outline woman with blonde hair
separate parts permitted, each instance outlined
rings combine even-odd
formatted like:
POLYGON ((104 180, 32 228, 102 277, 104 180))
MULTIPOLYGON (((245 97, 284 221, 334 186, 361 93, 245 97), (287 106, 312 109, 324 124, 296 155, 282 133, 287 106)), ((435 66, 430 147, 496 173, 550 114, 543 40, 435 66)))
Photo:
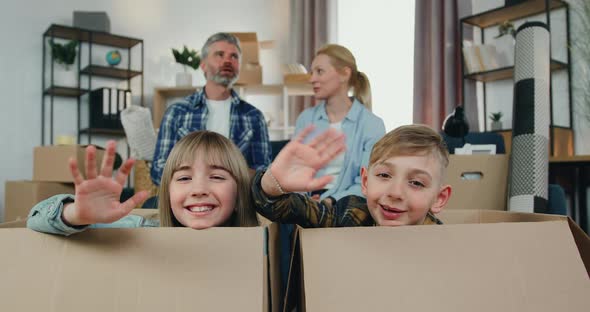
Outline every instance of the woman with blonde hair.
POLYGON ((363 72, 359 71, 353 54, 346 48, 340 45, 328 44, 318 50, 311 66, 311 81, 315 98, 320 101, 319 104, 302 112, 297 119, 295 135, 299 134, 307 125, 312 124, 316 126, 317 130, 322 132, 332 127, 346 134, 346 151, 318 173, 320 175, 331 175, 335 178, 326 188, 312 194, 317 201, 327 199, 334 202, 345 196, 352 195, 362 196, 360 174, 361 167, 367 166, 370 153, 373 146, 385 133, 385 127, 382 119, 371 112, 371 94, 369 80, 363 72), (349 97, 349 91, 352 91, 352 97, 349 97))
POLYGON ((112 175, 116 144, 112 141, 108 141, 100 172, 95 167, 96 148, 90 145, 86 150, 86 180, 81 176, 76 159, 70 159, 69 167, 75 182, 75 195, 56 195, 37 204, 30 212, 27 227, 40 232, 68 235, 91 228, 162 227, 187 227, 195 229, 204 229, 217 226, 257 226, 258 222, 250 197, 250 180, 247 163, 239 149, 228 139, 218 133, 207 131, 196 131, 182 138, 173 148, 165 165, 162 181, 159 191, 159 222, 128 213, 148 196, 146 191, 139 192, 122 204, 119 200, 124 184, 134 163, 134 159, 128 159, 121 167, 113 180, 112 175))

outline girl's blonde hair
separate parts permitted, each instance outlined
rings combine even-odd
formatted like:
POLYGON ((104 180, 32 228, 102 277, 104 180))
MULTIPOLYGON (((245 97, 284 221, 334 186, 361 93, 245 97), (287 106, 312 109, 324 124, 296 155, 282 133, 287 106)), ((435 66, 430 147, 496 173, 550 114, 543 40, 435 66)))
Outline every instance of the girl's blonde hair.
POLYGON ((368 78, 364 73, 359 71, 357 67, 356 61, 352 53, 348 49, 343 46, 335 44, 327 44, 321 48, 316 52, 316 56, 322 54, 329 57, 332 65, 338 70, 341 71, 345 66, 351 69, 351 75, 348 83, 350 88, 352 88, 354 97, 364 104, 367 109, 371 110, 372 106, 371 99, 371 90, 368 78))
POLYGON ((246 160, 238 148, 226 137, 211 131, 195 131, 184 137, 175 144, 166 161, 158 194, 158 204, 161 227, 180 227, 184 226, 174 217, 171 209, 169 188, 174 172, 183 165, 193 163, 196 157, 201 157, 209 165, 219 166, 227 169, 237 184, 237 195, 233 213, 228 221, 223 225, 232 226, 257 226, 258 222, 250 194, 250 177, 246 160))

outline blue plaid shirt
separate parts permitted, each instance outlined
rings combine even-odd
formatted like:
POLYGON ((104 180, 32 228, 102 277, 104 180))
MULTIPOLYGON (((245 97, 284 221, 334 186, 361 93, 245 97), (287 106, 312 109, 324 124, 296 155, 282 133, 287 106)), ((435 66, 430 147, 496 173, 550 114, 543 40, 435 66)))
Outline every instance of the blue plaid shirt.
MULTIPOLYGON (((155 185, 159 185, 165 163, 171 150, 176 142, 191 132, 206 129, 208 110, 206 102, 205 88, 187 97, 182 101, 169 106, 164 114, 158 135, 151 171, 151 179, 155 185)), ((230 128, 230 140, 234 142, 243 154, 250 168, 255 169, 260 169, 268 166, 271 161, 271 148, 267 128, 263 114, 255 107, 239 98, 239 96, 231 89, 230 128)))

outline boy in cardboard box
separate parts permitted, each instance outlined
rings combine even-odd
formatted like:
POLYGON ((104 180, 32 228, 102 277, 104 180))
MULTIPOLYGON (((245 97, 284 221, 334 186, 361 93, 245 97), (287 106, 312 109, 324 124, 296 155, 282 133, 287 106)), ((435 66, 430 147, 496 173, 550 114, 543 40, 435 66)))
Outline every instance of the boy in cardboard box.
POLYGON ((322 188, 332 180, 330 176, 315 177, 317 172, 338 154, 342 152, 343 147, 336 143, 341 139, 335 133, 330 141, 317 138, 306 144, 302 141, 313 130, 309 127, 283 148, 269 168, 265 171, 258 171, 252 185, 253 196, 258 212, 270 220, 285 223, 292 223, 307 227, 369 226, 373 225, 393 226, 443 223, 433 215, 443 210, 451 194, 451 187, 443 183, 446 168, 448 164, 448 151, 441 136, 429 127, 421 125, 410 125, 400 127, 388 133, 374 145, 369 161, 369 168, 361 168, 362 192, 367 198, 351 195, 334 202, 330 197, 318 202, 306 195, 296 192, 307 192, 322 188))

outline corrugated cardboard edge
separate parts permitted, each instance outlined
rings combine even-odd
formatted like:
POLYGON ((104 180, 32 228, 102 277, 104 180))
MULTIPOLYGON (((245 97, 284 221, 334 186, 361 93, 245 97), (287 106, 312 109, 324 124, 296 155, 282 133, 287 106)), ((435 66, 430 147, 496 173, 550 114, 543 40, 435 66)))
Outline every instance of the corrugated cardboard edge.
POLYGON ((281 288, 280 261, 279 262, 280 252, 279 225, 275 222, 270 224, 264 225, 268 234, 267 237, 268 255, 267 259, 268 275, 268 287, 269 291, 266 293, 270 293, 269 302, 268 306, 271 307, 271 311, 279 311, 281 306, 282 298, 281 288))
POLYGON ((0 223, 0 228, 22 228, 26 227, 27 219, 23 219, 19 220, 2 223, 0 223))
POLYGON ((302 252, 300 241, 300 234, 301 226, 296 226, 294 235, 293 235, 289 269, 287 280, 287 285, 284 296, 282 312, 289 312, 294 310, 304 312, 305 310, 305 302, 303 276, 303 263, 300 261, 302 252), (297 299, 293 292, 295 288, 299 288, 300 294, 297 299))

